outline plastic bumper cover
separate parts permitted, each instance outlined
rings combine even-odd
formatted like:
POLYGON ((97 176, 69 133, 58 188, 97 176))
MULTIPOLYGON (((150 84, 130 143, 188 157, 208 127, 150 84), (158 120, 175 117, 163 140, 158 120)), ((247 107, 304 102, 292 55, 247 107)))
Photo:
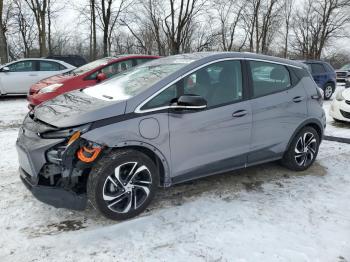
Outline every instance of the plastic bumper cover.
POLYGON ((30 179, 27 178, 31 176, 25 172, 21 167, 20 170, 20 178, 29 191, 30 190, 34 197, 43 203, 51 205, 57 208, 65 208, 75 210, 85 210, 87 203, 87 199, 86 194, 78 194, 72 191, 67 190, 63 188, 49 186, 45 186, 32 184, 30 179))

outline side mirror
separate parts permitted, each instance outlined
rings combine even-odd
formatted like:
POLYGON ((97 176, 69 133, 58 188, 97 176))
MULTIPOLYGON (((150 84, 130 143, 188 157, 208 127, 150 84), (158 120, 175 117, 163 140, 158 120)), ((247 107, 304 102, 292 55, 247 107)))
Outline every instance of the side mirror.
POLYGON ((5 66, 6 67, 1 68, 1 72, 10 72, 10 71, 9 67, 5 66))
POLYGON ((101 72, 100 74, 99 72, 96 78, 97 81, 100 82, 106 80, 107 78, 106 74, 101 72))
POLYGON ((202 97, 198 95, 181 95, 171 106, 171 108, 178 109, 203 109, 207 107, 207 101, 202 97))

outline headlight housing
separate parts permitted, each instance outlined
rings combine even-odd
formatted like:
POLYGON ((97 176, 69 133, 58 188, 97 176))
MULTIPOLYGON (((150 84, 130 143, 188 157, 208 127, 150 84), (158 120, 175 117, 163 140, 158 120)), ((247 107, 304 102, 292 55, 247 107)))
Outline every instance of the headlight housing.
POLYGON ((59 130, 55 131, 46 132, 42 133, 39 134, 40 137, 47 139, 64 138, 68 138, 70 137, 75 133, 79 131, 81 135, 82 134, 88 131, 91 125, 92 124, 87 124, 81 126, 64 129, 59 130))
POLYGON ((344 92, 342 91, 338 91, 340 92, 337 92, 336 96, 336 100, 339 101, 343 101, 346 99, 344 98, 342 93, 344 92))
POLYGON ((64 85, 62 84, 58 84, 59 83, 55 84, 52 84, 41 89, 40 89, 38 93, 47 93, 55 91, 56 89, 64 85))

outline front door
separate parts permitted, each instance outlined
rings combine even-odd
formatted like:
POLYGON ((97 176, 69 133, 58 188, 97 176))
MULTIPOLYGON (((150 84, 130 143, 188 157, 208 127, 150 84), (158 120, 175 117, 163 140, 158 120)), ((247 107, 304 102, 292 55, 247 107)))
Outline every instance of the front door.
POLYGON ((18 62, 13 63, 7 66, 11 70, 8 72, 0 72, 1 85, 3 93, 16 94, 23 94, 27 93, 31 85, 35 83, 39 80, 38 77, 38 72, 36 69, 36 60, 23 60, 18 62))
POLYGON ((200 95, 206 99, 208 104, 206 110, 194 111, 174 111, 169 113, 169 124, 171 159, 171 165, 173 181, 178 182, 190 179, 245 166, 249 149, 252 119, 251 108, 249 101, 244 101, 246 94, 242 77, 241 62, 238 60, 229 60, 211 64, 197 71, 186 77, 177 83, 176 87, 178 94, 193 94, 200 95))

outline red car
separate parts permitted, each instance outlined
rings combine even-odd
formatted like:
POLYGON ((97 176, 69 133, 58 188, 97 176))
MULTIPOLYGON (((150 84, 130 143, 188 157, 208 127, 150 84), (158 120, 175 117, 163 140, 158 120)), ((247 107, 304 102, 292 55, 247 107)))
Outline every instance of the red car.
POLYGON ((112 57, 108 57, 97 60, 77 68, 71 71, 61 75, 57 75, 49 78, 44 79, 31 86, 27 99, 29 102, 29 108, 32 109, 37 105, 47 100, 49 100, 61 94, 74 90, 85 88, 94 85, 119 73, 127 69, 151 60, 159 58, 159 56, 139 55, 123 55, 125 56, 112 57))

